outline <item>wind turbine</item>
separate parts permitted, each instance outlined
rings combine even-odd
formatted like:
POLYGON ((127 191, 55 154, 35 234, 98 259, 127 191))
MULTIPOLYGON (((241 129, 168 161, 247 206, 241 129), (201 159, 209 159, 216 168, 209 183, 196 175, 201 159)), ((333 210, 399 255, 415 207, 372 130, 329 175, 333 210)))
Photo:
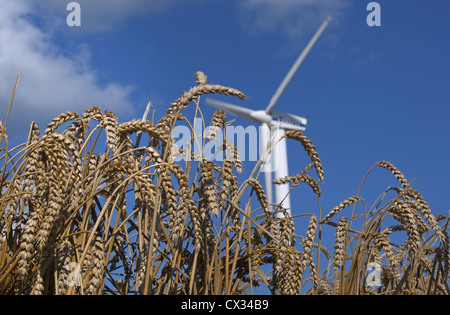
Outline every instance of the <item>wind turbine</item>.
MULTIPOLYGON (((213 99, 207 98, 205 103, 247 120, 261 124, 261 143, 265 148, 271 137, 271 127, 276 128, 274 132, 276 141, 284 135, 285 130, 297 130, 304 131, 307 123, 307 119, 296 115, 280 112, 273 109, 280 97, 309 52, 312 48, 331 20, 329 16, 322 24, 295 62, 274 94, 265 110, 252 110, 213 99)), ((289 175, 288 169, 286 138, 283 138, 272 151, 273 159, 268 159, 265 171, 265 184, 268 203, 272 203, 272 171, 275 172, 275 178, 281 178, 289 175), (267 166, 271 166, 268 170, 267 166)), ((280 204, 290 216, 291 209, 288 184, 283 185, 276 185, 275 190, 275 198, 276 204, 280 204)), ((279 218, 284 217, 283 212, 278 212, 275 216, 279 218)))

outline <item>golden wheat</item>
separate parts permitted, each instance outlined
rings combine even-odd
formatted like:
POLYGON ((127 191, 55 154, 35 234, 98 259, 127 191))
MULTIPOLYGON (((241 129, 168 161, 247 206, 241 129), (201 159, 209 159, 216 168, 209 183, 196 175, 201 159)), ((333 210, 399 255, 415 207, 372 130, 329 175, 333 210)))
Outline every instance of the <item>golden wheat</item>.
MULTIPOLYGON (((37 124, 31 123, 27 140, 21 145, 9 150, 6 123, 0 122, 0 159, 3 165, 0 177, 0 294, 106 294, 251 294, 259 286, 275 294, 450 294, 448 276, 450 262, 448 235, 449 218, 444 215, 436 216, 424 198, 392 163, 385 161, 377 162, 367 174, 377 167, 387 169, 400 182, 401 187, 388 188, 370 207, 359 195, 346 199, 321 218, 320 201, 323 192, 319 183, 323 182, 325 173, 317 151, 311 140, 299 131, 286 131, 284 137, 300 142, 310 160, 300 173, 273 180, 274 185, 306 183, 314 192, 319 204, 316 213, 276 216, 282 204, 269 204, 263 187, 258 179, 261 163, 248 171, 234 144, 226 139, 219 147, 225 157, 222 163, 205 157, 202 151, 206 142, 192 138, 186 150, 176 148, 171 132, 178 123, 190 121, 185 111, 191 101, 196 104, 194 117, 206 121, 200 109, 200 95, 219 93, 245 99, 245 94, 233 88, 208 84, 205 73, 196 72, 196 85, 172 103, 165 114, 156 124, 143 118, 120 123, 114 113, 93 106, 83 113, 65 112, 52 119, 41 136, 37 124), (368 287, 366 282, 369 264, 377 263, 382 273, 379 288, 368 287), (329 228, 335 234, 334 253, 329 252, 329 228), (297 230, 305 215, 311 218, 305 232, 297 230), (363 200, 348 216, 340 213, 344 208, 363 200), (180 152, 187 160, 183 163, 174 162, 180 152), (142 134, 148 134, 147 145, 140 144, 142 134), (190 152, 193 145, 199 145, 200 152, 190 152), (331 221, 340 212, 338 224, 331 221), (309 173, 313 168, 318 180, 309 173)), ((225 112, 217 111, 212 114, 206 140, 215 141, 227 125, 225 112)))
POLYGON ((335 276, 334 283, 334 288, 335 292, 339 292, 340 278, 341 268, 345 259, 345 243, 347 235, 347 221, 348 221, 347 217, 341 217, 338 224, 337 224, 335 236, 335 244, 334 248, 335 250, 334 255, 333 266, 334 278, 335 276))
POLYGON ((358 196, 354 196, 345 200, 340 203, 329 212, 320 222, 322 224, 328 223, 331 218, 333 217, 342 210, 350 205, 362 200, 362 198, 358 196))
POLYGON ((313 252, 312 250, 318 226, 318 222, 317 217, 313 215, 310 219, 305 238, 302 240, 303 254, 303 267, 302 269, 303 271, 308 264, 310 267, 311 276, 314 289, 318 290, 318 277, 315 266, 313 258, 313 252))
POLYGON ((320 162, 319 156, 316 150, 316 148, 312 143, 312 141, 301 132, 299 131, 286 131, 284 137, 286 137, 290 139, 293 139, 301 143, 306 152, 310 157, 311 161, 314 165, 318 177, 320 182, 324 182, 324 172, 321 161, 320 162))

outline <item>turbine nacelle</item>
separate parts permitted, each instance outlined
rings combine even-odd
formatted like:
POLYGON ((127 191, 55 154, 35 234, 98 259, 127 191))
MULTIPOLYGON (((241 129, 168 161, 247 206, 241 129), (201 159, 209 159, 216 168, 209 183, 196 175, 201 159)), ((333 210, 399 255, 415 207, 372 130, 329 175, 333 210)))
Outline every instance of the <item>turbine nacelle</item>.
POLYGON ((251 115, 254 119, 257 122, 262 124, 263 123, 271 124, 272 120, 272 117, 269 115, 263 110, 260 110, 256 111, 252 111, 251 115))

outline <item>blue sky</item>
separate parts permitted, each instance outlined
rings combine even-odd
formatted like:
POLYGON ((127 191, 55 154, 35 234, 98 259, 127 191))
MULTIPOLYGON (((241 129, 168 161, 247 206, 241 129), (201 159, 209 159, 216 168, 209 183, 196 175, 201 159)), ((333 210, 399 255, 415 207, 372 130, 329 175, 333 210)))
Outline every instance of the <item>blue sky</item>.
MULTIPOLYGON (((315 31, 329 14, 333 19, 278 102, 276 109, 308 117, 307 135, 317 147, 325 172, 321 205, 325 213, 347 197, 354 195, 366 171, 379 160, 388 160, 398 167, 422 194, 437 214, 447 213, 450 208, 447 195, 450 191, 450 60, 449 22, 450 2, 446 0, 377 1, 381 7, 381 27, 369 27, 366 23, 368 1, 332 0, 255 0, 230 1, 182 0, 81 1, 81 27, 67 27, 66 0, 33 1, 29 0, 0 0, 0 100, 2 104, 0 114, 3 119, 17 72, 21 69, 21 80, 8 126, 9 137, 18 141, 25 139, 30 121, 35 120, 42 129, 57 114, 68 110, 81 112, 92 105, 117 112, 120 121, 141 117, 148 101, 152 102, 156 117, 161 117, 169 104, 195 83, 194 72, 203 70, 211 82, 234 86, 250 97, 243 103, 231 98, 226 100, 256 109, 264 109, 288 70, 315 31)), ((378 169, 368 179, 361 193, 369 206, 389 186, 399 185, 387 170, 378 169)), ((308 188, 298 187, 292 199, 293 213, 314 212, 317 205, 308 188)), ((297 143, 289 143, 290 173, 296 173, 309 163, 306 156, 297 143)), ((213 110, 204 105, 205 116, 210 118, 213 110)), ((247 125, 245 121, 237 120, 236 124, 247 125)))

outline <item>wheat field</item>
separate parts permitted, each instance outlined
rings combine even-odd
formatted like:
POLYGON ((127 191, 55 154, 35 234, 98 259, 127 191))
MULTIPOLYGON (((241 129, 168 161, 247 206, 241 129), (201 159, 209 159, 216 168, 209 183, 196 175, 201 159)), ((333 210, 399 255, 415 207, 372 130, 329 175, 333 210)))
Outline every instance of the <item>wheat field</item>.
MULTIPOLYGON (((302 147, 306 154, 304 169, 284 178, 275 178, 273 185, 291 184, 291 191, 307 189, 320 206, 315 213, 290 215, 278 204, 269 204, 259 178, 264 156, 249 170, 240 159, 236 147, 225 140, 222 146, 224 160, 219 161, 176 147, 170 131, 182 122, 194 129, 191 123, 197 117, 214 127, 207 140, 200 142, 193 136, 190 145, 202 148, 215 138, 214 130, 223 130, 229 122, 223 111, 216 111, 212 117, 203 117, 200 106, 200 96, 206 94, 222 94, 244 99, 245 95, 237 89, 209 83, 203 72, 197 72, 195 85, 172 103, 159 121, 147 119, 147 111, 142 118, 120 123, 113 112, 95 107, 88 108, 84 113, 66 112, 57 116, 43 130, 31 122, 28 137, 23 144, 10 149, 6 131, 8 116, 2 122, 0 133, 0 295, 186 295, 253 294, 257 288, 278 295, 343 295, 449 294, 449 271, 450 257, 447 231, 450 219, 444 215, 435 216, 424 198, 392 163, 381 160, 366 172, 390 172, 398 181, 398 186, 389 188, 370 203, 358 195, 346 196, 332 209, 325 211, 320 207, 321 189, 325 171, 316 148, 310 139, 300 132, 290 131, 284 133, 289 145, 302 147), (297 231, 294 222, 300 216, 309 222, 306 231, 297 231), (189 106, 195 108, 195 117, 186 117, 183 110, 189 106), (175 162, 175 156, 184 156, 183 162, 175 162), (325 236, 325 226, 335 232, 325 236)), ((8 108, 12 106, 17 82, 8 108)), ((274 139, 269 151, 279 139, 274 139)))

